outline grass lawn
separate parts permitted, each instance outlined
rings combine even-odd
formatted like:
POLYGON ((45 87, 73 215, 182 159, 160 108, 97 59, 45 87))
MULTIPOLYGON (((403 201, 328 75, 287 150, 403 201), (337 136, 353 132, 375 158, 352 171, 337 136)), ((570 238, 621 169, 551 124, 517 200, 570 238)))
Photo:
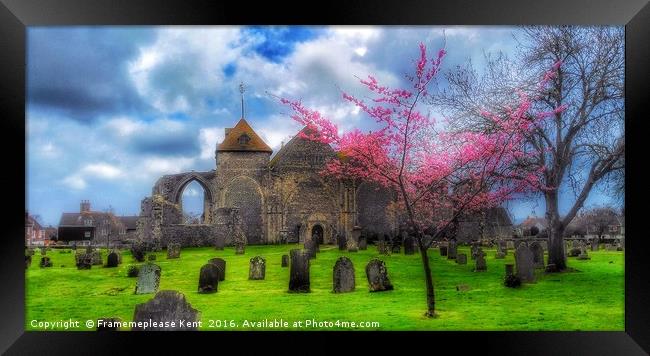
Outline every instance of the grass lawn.
MULTIPOLYGON (((608 251, 589 252, 591 259, 582 261, 570 257, 568 263, 576 272, 546 275, 538 273, 538 282, 515 289, 503 287, 504 263, 514 263, 513 250, 509 251, 505 259, 494 259, 495 249, 485 249, 488 268, 487 272, 472 272, 474 261, 468 258, 468 265, 460 265, 439 255, 438 249, 429 250, 435 286, 437 319, 428 319, 423 316, 426 305, 423 271, 419 254, 379 256, 374 245, 356 253, 338 251, 337 246, 321 245, 321 251, 311 263, 311 294, 288 294, 289 268, 281 268, 281 256, 298 245, 248 246, 245 255, 235 255, 233 248, 218 251, 211 248, 184 248, 179 259, 166 260, 166 251, 158 252, 156 263, 162 268, 160 290, 177 290, 183 293, 193 307, 201 312, 202 330, 278 330, 278 328, 256 328, 244 326, 244 322, 284 319, 291 326, 279 330, 345 330, 351 327, 305 327, 305 320, 353 322, 379 322, 378 326, 358 330, 595 330, 624 331, 624 252, 608 251), (227 261, 226 280, 219 283, 217 294, 198 294, 197 290, 200 267, 213 257, 221 257, 227 261), (337 258, 343 255, 350 257, 354 264, 357 288, 353 293, 332 294, 332 269, 337 258), (365 264, 374 256, 386 261, 390 280, 395 287, 393 291, 370 293, 365 275, 365 264), (257 254, 266 258, 266 280, 248 281, 248 260, 257 254), (210 320, 221 320, 221 328, 210 328, 210 320), (457 291, 458 284, 467 284, 470 290, 457 291), (294 321, 303 321, 303 327, 293 327, 294 321), (239 327, 223 327, 232 321, 239 327)), ((26 272, 26 330, 44 330, 31 326, 32 320, 40 321, 79 320, 81 325, 77 330, 89 330, 84 326, 85 320, 112 317, 131 322, 135 305, 150 300, 154 294, 134 295, 136 278, 127 278, 127 266, 136 264, 128 251, 122 251, 123 263, 116 268, 93 266, 91 270, 76 270, 73 254, 55 250, 48 251, 54 267, 39 268, 40 253, 37 249, 32 264, 26 272)), ((459 247, 459 253, 470 255, 468 247, 459 247)), ((102 257, 106 263, 106 251, 102 251, 102 257)))

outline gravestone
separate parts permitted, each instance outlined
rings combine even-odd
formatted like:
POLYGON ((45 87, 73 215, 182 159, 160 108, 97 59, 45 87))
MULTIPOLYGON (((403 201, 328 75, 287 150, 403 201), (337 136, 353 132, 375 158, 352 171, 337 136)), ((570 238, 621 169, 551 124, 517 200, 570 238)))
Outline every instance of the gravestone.
POLYGON ((385 255, 389 255, 389 244, 387 241, 381 240, 377 242, 377 250, 378 254, 385 255))
POLYGON ((579 260, 590 260, 590 258, 588 255, 586 246, 583 244, 580 249, 581 251, 577 258, 579 260))
POLYGON ((90 255, 92 260, 92 264, 95 265, 103 265, 102 256, 100 251, 98 250, 94 250, 90 255))
POLYGON ((505 264, 505 272, 506 276, 510 275, 514 275, 514 264, 505 264))
POLYGON ((312 239, 305 241, 304 246, 305 247, 303 247, 310 259, 316 258, 316 250, 315 243, 312 239))
POLYGON ((136 324, 131 330, 136 331, 149 330, 156 331, 183 330, 193 331, 197 329, 197 323, 200 319, 198 310, 192 308, 182 293, 176 291, 166 290, 156 293, 154 298, 147 302, 142 304, 137 304, 135 308, 133 320, 136 324), (150 326, 144 329, 143 323, 151 321, 156 322, 156 326, 150 326))
POLYGON ((138 277, 139 271, 139 270, 138 266, 132 265, 128 267, 127 272, 127 277, 138 277))
POLYGON ((406 236, 403 241, 404 249, 404 254, 406 255, 410 255, 415 254, 415 242, 412 236, 406 236))
POLYGON ((367 250, 367 240, 365 236, 361 236, 359 241, 359 245, 358 246, 359 250, 367 250))
POLYGON ((591 250, 594 251, 598 251, 599 248, 598 239, 592 239, 591 244, 591 250))
POLYGON ((349 258, 345 257, 339 257, 336 262, 333 269, 333 291, 336 293, 342 293, 354 291, 355 287, 355 278, 354 267, 352 262, 349 258))
POLYGON ((265 279, 265 259, 260 256, 256 256, 250 259, 249 276, 249 280, 261 280, 265 279))
POLYGON ((456 259, 457 257, 457 245, 455 241, 453 240, 451 240, 448 245, 447 255, 447 259, 456 259))
POLYGON ((208 263, 215 265, 219 270, 219 281, 223 281, 225 280, 226 270, 226 262, 224 259, 220 258, 213 258, 209 260, 208 259, 208 263))
POLYGON ((440 255, 441 256, 447 256, 448 250, 447 251, 447 246, 443 245, 441 245, 439 249, 440 255))
POLYGON ((235 247, 235 253, 238 254, 245 254, 246 238, 245 233, 239 225, 238 224, 235 228, 233 239, 233 243, 235 247))
POLYGON ((52 263, 49 256, 42 256, 40 260, 39 267, 43 268, 52 267, 52 263))
POLYGON ((616 251, 616 246, 615 246, 611 244, 606 244, 605 247, 606 250, 609 251, 616 251))
POLYGON ((148 263, 141 266, 138 274, 138 278, 136 284, 135 294, 143 294, 156 293, 158 290, 160 281, 161 271, 160 267, 157 264, 148 263))
POLYGON ((463 253, 459 254, 458 254, 456 258, 456 263, 459 264, 463 265, 467 264, 467 255, 463 253))
POLYGON ((145 256, 145 248, 143 244, 139 244, 137 243, 132 245, 131 249, 131 253, 136 262, 144 262, 145 256))
POLYGON ((175 259, 180 257, 181 249, 181 245, 177 243, 169 243, 167 246, 167 259, 175 259))
POLYGON ((289 292, 310 293, 310 280, 309 269, 310 265, 308 252, 304 250, 294 249, 290 251, 291 264, 290 262, 290 271, 289 292))
POLYGON ((485 253, 482 249, 478 249, 476 253, 475 266, 474 272, 482 272, 487 270, 487 266, 485 258, 485 253))
POLYGON ((535 281, 534 268, 534 263, 532 251, 524 244, 522 244, 515 250, 516 275, 520 278, 522 282, 530 283, 535 281))
POLYGON ((92 255, 84 252, 85 253, 79 253, 75 255, 75 257, 76 267, 80 270, 82 270, 91 269, 92 265, 92 255))
POLYGON ((106 267, 110 268, 118 266, 119 262, 118 254, 116 252, 112 252, 107 256, 107 260, 106 267))
POLYGON ((388 277, 387 269, 385 265, 384 261, 374 258, 367 263, 366 268, 366 274, 369 286, 370 292, 374 292, 383 291, 393 290, 393 286, 390 281, 388 277))
POLYGON ((347 248, 347 244, 345 236, 341 234, 338 234, 337 237, 337 241, 338 249, 341 251, 345 250, 347 248))
POLYGON ((287 255, 282 255, 282 258, 281 267, 288 267, 289 263, 289 256, 287 255))
POLYGON ((217 234, 217 236, 215 238, 215 249, 218 250, 224 250, 225 244, 225 236, 222 234, 217 234))
POLYGON ((220 279, 221 271, 216 265, 211 263, 207 263, 201 267, 200 272, 198 286, 198 293, 212 293, 217 292, 218 288, 218 283, 220 279))
POLYGON ((544 269, 545 268, 544 257, 544 251, 542 247, 539 242, 535 241, 531 243, 529 247, 533 256, 533 262, 534 268, 540 269, 544 269))
POLYGON ((401 249, 401 246, 398 244, 394 244, 391 249, 391 253, 395 254, 399 254, 401 249))
POLYGON ((477 253, 479 251, 480 247, 478 243, 474 242, 473 242, 470 249, 471 253, 471 259, 474 260, 476 259, 477 253))

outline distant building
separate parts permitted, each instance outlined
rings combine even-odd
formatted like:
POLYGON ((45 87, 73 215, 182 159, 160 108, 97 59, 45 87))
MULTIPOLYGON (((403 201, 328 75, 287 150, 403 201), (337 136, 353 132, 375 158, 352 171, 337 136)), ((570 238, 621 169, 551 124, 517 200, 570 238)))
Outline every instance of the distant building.
POLYGON ((37 220, 26 212, 25 216, 26 220, 25 233, 25 246, 38 245, 42 246, 46 244, 45 241, 45 230, 37 220))
POLYGON ((92 211, 89 201, 83 200, 80 205, 80 211, 73 213, 62 213, 58 228, 58 241, 69 242, 76 242, 98 244, 106 244, 107 241, 114 242, 122 241, 126 240, 135 233, 137 216, 116 216, 109 212, 104 212, 92 211))
POLYGON ((513 237, 513 223, 506 209, 502 207, 495 207, 480 213, 469 214, 459 219, 458 228, 456 235, 457 242, 468 242, 482 239, 509 238, 513 237))

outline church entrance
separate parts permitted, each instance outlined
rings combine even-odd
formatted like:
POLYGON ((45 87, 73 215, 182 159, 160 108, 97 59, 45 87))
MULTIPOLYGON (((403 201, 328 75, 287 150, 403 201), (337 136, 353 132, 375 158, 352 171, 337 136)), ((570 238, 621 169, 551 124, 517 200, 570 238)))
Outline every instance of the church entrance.
POLYGON ((324 238, 323 240, 324 235, 324 231, 322 226, 318 224, 317 224, 315 225, 314 225, 311 232, 311 236, 312 240, 317 241, 319 245, 323 244, 324 242, 324 238))

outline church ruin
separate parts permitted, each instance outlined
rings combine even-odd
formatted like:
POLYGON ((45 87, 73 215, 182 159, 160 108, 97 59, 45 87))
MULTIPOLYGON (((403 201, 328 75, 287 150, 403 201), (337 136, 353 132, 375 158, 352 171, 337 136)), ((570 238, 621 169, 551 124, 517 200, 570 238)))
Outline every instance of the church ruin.
POLYGON ((365 234, 390 234, 395 232, 396 224, 387 213, 386 208, 394 198, 392 193, 374 184, 343 181, 325 177, 320 173, 329 159, 335 156, 335 152, 329 145, 309 140, 296 135, 271 158, 272 150, 255 132, 243 117, 234 127, 225 129, 225 139, 215 148, 216 169, 205 172, 188 172, 163 176, 154 185, 151 196, 142 200, 140 216, 137 223, 137 235, 139 239, 155 242, 159 246, 164 247, 170 242, 176 242, 186 246, 212 246, 218 238, 224 239, 226 244, 231 244, 233 228, 238 225, 244 231, 248 244, 270 244, 284 242, 303 242, 315 235, 324 243, 335 243, 337 234, 351 236, 353 229, 363 228, 365 234), (183 219, 182 196, 184 188, 192 182, 197 182, 204 190, 204 211, 199 224, 185 224, 183 219))

